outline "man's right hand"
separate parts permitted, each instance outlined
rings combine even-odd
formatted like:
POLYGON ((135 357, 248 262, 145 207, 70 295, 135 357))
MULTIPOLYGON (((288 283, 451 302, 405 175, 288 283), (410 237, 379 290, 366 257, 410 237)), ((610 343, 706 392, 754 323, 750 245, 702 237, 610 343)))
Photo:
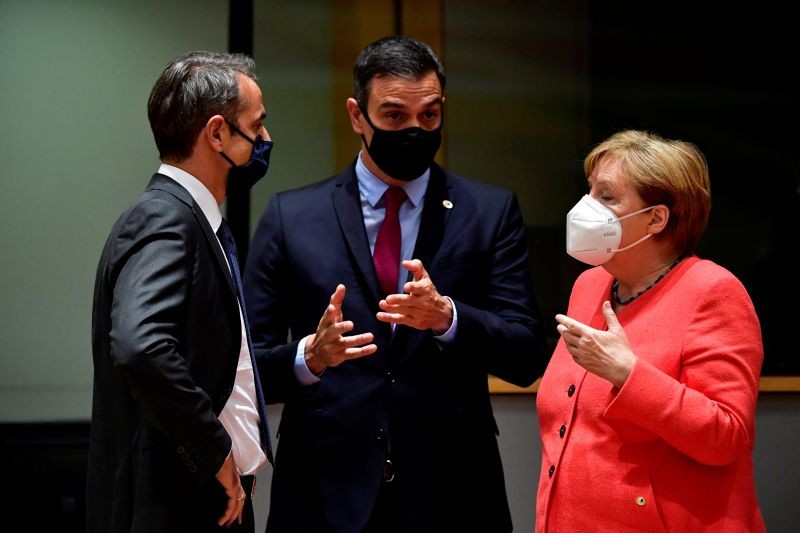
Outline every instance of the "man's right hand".
POLYGON ((328 367, 335 367, 345 361, 373 354, 377 351, 377 346, 371 343, 375 336, 370 332, 349 336, 343 336, 354 328, 353 321, 343 321, 342 306, 345 296, 345 285, 339 284, 330 299, 330 303, 322 316, 315 334, 311 335, 306 339, 305 352, 305 363, 314 374, 319 375, 328 367))
POLYGON ((228 498, 227 506, 223 515, 218 521, 218 525, 228 528, 236 522, 241 524, 242 520, 242 514, 246 496, 242 487, 238 471, 233 457, 233 453, 230 453, 216 474, 216 478, 223 487, 228 498))

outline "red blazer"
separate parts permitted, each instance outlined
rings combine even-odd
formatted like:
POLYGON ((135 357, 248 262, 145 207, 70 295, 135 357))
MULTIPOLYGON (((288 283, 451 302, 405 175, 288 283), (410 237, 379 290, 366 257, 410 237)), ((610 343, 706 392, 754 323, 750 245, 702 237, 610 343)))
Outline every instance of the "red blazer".
MULTIPOLYGON (((755 496, 752 456, 754 441, 754 418, 763 353, 759 322, 744 287, 730 272, 711 262, 693 257, 685 259, 654 287, 622 310, 618 317, 638 358, 626 384, 620 389, 576 365, 560 339, 541 383, 537 399, 543 454, 537 501, 536 531, 758 532, 766 530, 755 496)), ((601 267, 586 270, 576 281, 570 299, 568 316, 599 329, 607 327, 600 306, 609 299, 612 277, 601 267)))

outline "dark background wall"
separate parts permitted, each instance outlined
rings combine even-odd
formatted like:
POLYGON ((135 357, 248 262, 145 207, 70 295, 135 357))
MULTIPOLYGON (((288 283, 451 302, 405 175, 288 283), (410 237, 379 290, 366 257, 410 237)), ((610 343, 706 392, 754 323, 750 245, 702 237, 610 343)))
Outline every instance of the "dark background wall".
POLYGON ((590 2, 590 108, 592 140, 599 140, 622 128, 644 129, 696 143, 707 156, 712 180, 712 218, 698 253, 721 263, 742 279, 752 296, 762 323, 766 355, 763 375, 800 374, 800 332, 796 302, 800 301, 800 286, 794 261, 789 258, 800 242, 800 94, 794 79, 800 59, 796 19, 787 8, 769 4, 681 2, 590 2))
MULTIPOLYGON (((800 359, 797 267, 788 257, 798 245, 800 141, 797 129, 800 99, 791 80, 798 63, 796 20, 786 8, 766 3, 744 6, 673 2, 604 2, 585 0, 446 0, 441 2, 441 53, 449 72, 444 160, 453 171, 516 190, 530 234, 531 265, 546 321, 564 308, 571 283, 583 267, 564 254, 564 215, 586 189, 581 162, 593 145, 621 128, 641 128, 696 143, 709 159, 714 203, 710 226, 698 252, 737 273, 750 291, 762 322, 766 352, 764 375, 800 374, 800 359)), ((139 192, 158 163, 144 113, 150 87, 167 60, 190 49, 226 49, 228 41, 227 3, 214 0, 106 0, 0 0, 0 115, 7 119, 0 150, 0 250, 0 288, 5 304, 0 316, 0 463, 13 497, 2 499, 3 514, 28 517, 44 529, 80 531, 92 375, 89 342, 91 298, 94 270, 103 241, 114 219, 139 192)), ((362 18, 337 16, 343 3, 370 20, 379 4, 394 10, 394 1, 256 0, 254 50, 276 149, 269 177, 253 188, 251 223, 274 192, 317 180, 335 172, 336 115, 344 112, 343 102, 330 97, 339 81, 330 56, 344 29, 364 24, 362 18)), ((800 489, 798 449, 800 395, 762 395, 757 415, 756 474, 760 501, 771 531, 792 531, 800 516, 794 501, 800 489)), ((539 454, 534 395, 494 396, 513 517, 518 531, 531 531, 539 454)), ((267 513, 268 469, 261 474, 259 519, 267 513)), ((280 406, 270 407, 277 420, 280 406)))

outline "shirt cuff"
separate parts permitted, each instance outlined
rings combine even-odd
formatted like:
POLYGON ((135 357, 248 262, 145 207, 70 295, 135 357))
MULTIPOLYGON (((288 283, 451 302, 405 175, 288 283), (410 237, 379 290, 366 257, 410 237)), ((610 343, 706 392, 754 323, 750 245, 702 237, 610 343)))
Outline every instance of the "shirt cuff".
POLYGON ((452 309, 453 315, 452 321, 450 326, 447 331, 440 335, 434 335, 434 338, 438 341, 444 343, 449 343, 454 341, 456 336, 458 319, 457 310, 454 301, 450 297, 444 296, 446 298, 450 301, 452 309))
POLYGON ((320 378, 310 371, 305 361, 305 350, 304 350, 306 341, 309 336, 306 336, 298 343, 296 355, 294 363, 294 370, 296 378, 301 385, 311 385, 320 381, 320 378))

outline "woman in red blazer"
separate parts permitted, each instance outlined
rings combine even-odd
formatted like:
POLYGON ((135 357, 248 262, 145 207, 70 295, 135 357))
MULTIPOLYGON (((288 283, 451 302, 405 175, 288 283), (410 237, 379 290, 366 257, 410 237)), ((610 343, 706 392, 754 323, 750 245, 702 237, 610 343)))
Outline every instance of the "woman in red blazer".
POLYGON ((710 207, 710 188, 706 160, 694 145, 638 131, 626 131, 612 136, 591 151, 584 164, 590 191, 567 215, 567 252, 575 258, 597 267, 583 272, 573 287, 567 314, 556 316, 561 337, 541 383, 537 399, 543 454, 537 501, 536 531, 758 532, 766 530, 755 496, 753 469, 754 417, 763 352, 759 323, 748 294, 733 274, 710 261, 692 255, 707 223, 710 207))

